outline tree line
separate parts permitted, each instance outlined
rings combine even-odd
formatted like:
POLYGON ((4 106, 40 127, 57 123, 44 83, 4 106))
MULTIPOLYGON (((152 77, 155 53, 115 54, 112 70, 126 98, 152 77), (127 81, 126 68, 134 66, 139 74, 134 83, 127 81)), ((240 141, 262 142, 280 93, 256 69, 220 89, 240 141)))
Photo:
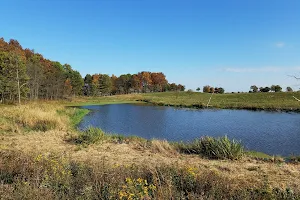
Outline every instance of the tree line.
MULTIPOLYGON (((264 92, 282 92, 282 87, 279 85, 273 85, 269 87, 268 86, 266 87, 259 87, 259 89, 256 85, 252 85, 250 88, 249 93, 264 92)), ((286 90, 288 92, 293 92, 293 89, 291 87, 287 87, 286 90)))
MULTIPOLYGON (((203 86, 203 92, 206 93, 216 93, 223 94, 225 91, 225 89, 221 87, 213 87, 208 85, 204 85, 206 86, 203 86)), ((196 91, 201 92, 199 91, 201 90, 199 86, 196 90, 196 91)))
POLYGON ((140 72, 136 74, 123 74, 118 77, 114 75, 110 76, 106 74, 88 74, 83 78, 79 72, 75 70, 68 64, 64 64, 44 58, 41 54, 27 48, 24 50, 17 40, 12 39, 7 42, 2 38, 0 38, 0 102, 5 103, 18 101, 22 98, 27 98, 31 100, 41 99, 45 99, 49 100, 66 98, 72 96, 97 96, 121 94, 155 92, 178 91, 185 91, 185 86, 178 84, 168 82, 165 75, 161 72, 140 72))

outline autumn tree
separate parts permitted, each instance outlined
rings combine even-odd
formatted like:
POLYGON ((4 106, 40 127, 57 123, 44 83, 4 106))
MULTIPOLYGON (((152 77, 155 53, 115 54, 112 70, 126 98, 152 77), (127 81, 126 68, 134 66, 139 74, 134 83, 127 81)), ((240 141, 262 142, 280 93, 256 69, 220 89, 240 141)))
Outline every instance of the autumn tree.
POLYGON ((150 72, 144 72, 146 71, 138 73, 139 79, 141 80, 142 86, 142 91, 144 92, 148 92, 150 87, 152 83, 151 74, 150 72))
POLYGON ((153 91, 156 92, 162 92, 164 88, 164 87, 167 83, 166 77, 163 73, 159 72, 160 73, 151 73, 151 80, 153 88, 153 91))
POLYGON ((177 89, 177 91, 185 91, 185 86, 180 84, 178 84, 177 89))
POLYGON ((64 94, 67 96, 71 96, 72 94, 72 86, 70 78, 67 78, 64 83, 64 94))
POLYGON ((117 93, 118 90, 117 85, 117 81, 118 77, 113 74, 111 77, 111 84, 112 82, 111 92, 113 95, 117 93))
POLYGON ((40 54, 34 52, 34 50, 24 49, 17 40, 12 39, 7 42, 2 38, 0 38, 0 102, 9 101, 13 102, 19 99, 28 97, 32 100, 41 98, 46 99, 56 99, 63 98, 67 96, 76 95, 97 96, 115 94, 126 94, 136 92, 154 92, 177 91, 184 91, 186 86, 168 82, 165 75, 161 72, 149 72, 143 71, 136 74, 123 74, 118 77, 113 75, 110 77, 107 75, 97 74, 91 75, 87 74, 84 79, 79 72, 75 70, 68 64, 63 65, 59 62, 46 59, 40 54))
POLYGON ((210 92, 210 88, 212 88, 208 85, 207 85, 203 87, 203 92, 205 93, 209 93, 210 92))
POLYGON ((135 74, 131 76, 131 87, 132 87, 134 92, 136 92, 140 93, 142 90, 142 80, 140 80, 138 75, 136 74, 135 74))

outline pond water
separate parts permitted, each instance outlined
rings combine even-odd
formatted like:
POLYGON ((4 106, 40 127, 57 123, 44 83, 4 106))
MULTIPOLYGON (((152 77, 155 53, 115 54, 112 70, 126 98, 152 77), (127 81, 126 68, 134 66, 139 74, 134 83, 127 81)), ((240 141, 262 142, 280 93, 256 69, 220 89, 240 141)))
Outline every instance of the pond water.
POLYGON ((140 104, 113 104, 115 105, 89 106, 85 106, 81 107, 92 110, 82 121, 79 125, 79 129, 85 129, 91 126, 100 128, 106 132, 127 135, 134 135, 149 139, 165 139, 169 141, 191 141, 202 136, 227 136, 232 139, 240 140, 248 150, 254 150, 264 152, 268 154, 286 156, 294 154, 300 155, 300 114, 295 113, 273 112, 238 110, 220 110, 206 109, 202 110, 180 109, 169 107, 152 106, 140 104))

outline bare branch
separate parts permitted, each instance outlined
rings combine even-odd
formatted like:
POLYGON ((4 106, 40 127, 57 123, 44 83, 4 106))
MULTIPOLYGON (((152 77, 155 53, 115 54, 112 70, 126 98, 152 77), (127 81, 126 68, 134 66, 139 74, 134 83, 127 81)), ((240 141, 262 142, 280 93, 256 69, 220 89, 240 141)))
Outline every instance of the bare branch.
POLYGON ((300 77, 298 77, 291 75, 287 75, 290 77, 292 77, 298 80, 300 80, 300 77))

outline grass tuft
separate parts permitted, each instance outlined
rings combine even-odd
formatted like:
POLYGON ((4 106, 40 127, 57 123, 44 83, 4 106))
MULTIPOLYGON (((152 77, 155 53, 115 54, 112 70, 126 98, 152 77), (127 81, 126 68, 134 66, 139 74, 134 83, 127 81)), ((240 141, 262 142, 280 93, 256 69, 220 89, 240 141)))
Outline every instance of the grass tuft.
POLYGON ((74 142, 77 144, 93 144, 100 141, 105 139, 105 135, 103 131, 102 130, 98 128, 91 127, 87 129, 87 130, 79 132, 77 137, 74 138, 74 142))
POLYGON ((230 140, 227 136, 218 138, 215 138, 206 136, 196 140, 190 143, 179 143, 175 144, 175 146, 179 151, 180 152, 190 154, 198 154, 213 159, 233 159, 231 160, 240 159, 244 154, 244 150, 243 145, 239 142, 234 140, 230 140))
POLYGON ((174 153, 176 152, 174 148, 168 141, 164 140, 159 140, 155 139, 151 141, 151 150, 156 153, 164 153, 162 154, 174 153))

